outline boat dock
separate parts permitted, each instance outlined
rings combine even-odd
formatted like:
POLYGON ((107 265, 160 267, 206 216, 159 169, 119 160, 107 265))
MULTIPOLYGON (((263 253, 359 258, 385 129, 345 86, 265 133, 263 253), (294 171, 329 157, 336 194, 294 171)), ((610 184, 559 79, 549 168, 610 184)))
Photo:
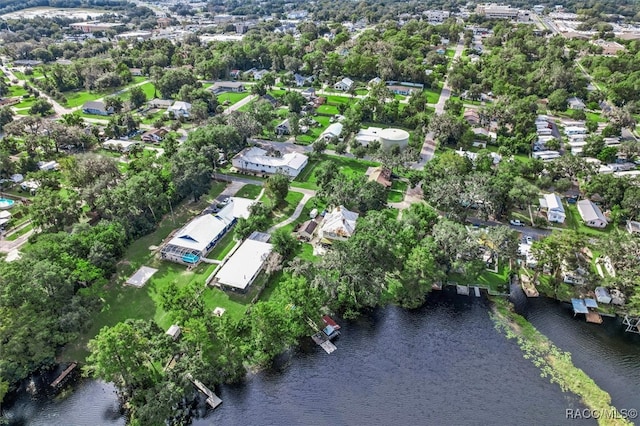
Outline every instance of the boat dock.
POLYGON ((457 294, 462 295, 469 295, 469 288, 468 286, 456 285, 456 288, 457 294))
POLYGON ((473 287, 474 291, 475 297, 479 297, 481 296, 479 287, 473 287))
POLYGON ((73 362, 51 383, 51 387, 56 387, 60 385, 67 377, 77 366, 78 364, 77 362, 73 362))
POLYGON ((603 322, 602 318, 599 312, 597 311, 598 307, 596 300, 588 298, 582 299, 573 298, 571 301, 574 312, 574 316, 578 314, 584 314, 586 321, 591 323, 600 324, 603 322))
POLYGON ((328 354, 332 353, 338 348, 330 341, 334 338, 340 335, 340 325, 335 322, 332 318, 327 315, 323 315, 322 320, 326 326, 321 330, 319 330, 315 323, 309 318, 307 318, 309 325, 317 332, 311 336, 312 340, 328 354))
POLYGON ((623 323, 626 327, 625 331, 628 332, 640 334, 640 317, 632 317, 626 314, 623 320, 623 323))
POLYGON ((196 388, 207 397, 206 403, 213 409, 214 409, 222 403, 222 400, 213 392, 202 383, 198 380, 194 379, 190 379, 196 388))

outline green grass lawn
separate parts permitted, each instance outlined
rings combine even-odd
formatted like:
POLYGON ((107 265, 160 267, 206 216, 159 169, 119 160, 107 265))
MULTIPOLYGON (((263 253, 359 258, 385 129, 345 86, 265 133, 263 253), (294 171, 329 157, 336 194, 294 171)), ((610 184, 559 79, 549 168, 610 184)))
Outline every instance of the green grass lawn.
POLYGON ((318 212, 322 212, 326 207, 325 203, 323 203, 320 199, 316 197, 312 197, 306 202, 302 211, 299 217, 295 221, 290 224, 283 227, 286 231, 292 232, 301 224, 306 221, 310 219, 310 213, 313 209, 317 209, 318 212))
POLYGON ((587 120, 591 121, 600 122, 607 122, 608 120, 599 113, 589 112, 585 111, 585 113, 587 120))
POLYGON ((550 275, 544 275, 540 274, 538 278, 539 283, 536 287, 540 293, 549 297, 556 298, 562 301, 569 302, 571 298, 575 297, 575 289, 572 285, 562 282, 557 286, 557 295, 555 294, 554 287, 551 283, 552 279, 550 275))
POLYGON ((455 49, 446 49, 446 51, 445 53, 447 57, 452 59, 455 55, 455 49))
POLYGON ((390 219, 396 220, 398 217, 400 211, 398 209, 394 208, 388 208, 383 210, 383 213, 390 219))
POLYGON ((338 109, 335 105, 331 105, 325 104, 324 105, 320 105, 316 110, 318 114, 332 115, 336 115, 340 113, 338 109))
MULTIPOLYGON (((148 82, 139 86, 143 91, 145 95, 147 100, 150 100, 154 98, 155 91, 155 87, 153 83, 152 82, 148 82)), ((124 101, 129 99, 130 97, 130 90, 127 90, 127 91, 119 95, 118 96, 124 101)), ((129 86, 129 88, 133 87, 134 86, 129 86)))
POLYGON ((389 190, 387 196, 387 202, 392 203, 402 202, 402 201, 404 197, 404 193, 399 191, 389 190))
POLYGON ((23 96, 27 94, 28 93, 26 89, 19 85, 11 85, 9 88, 9 93, 10 97, 14 97, 23 96))
POLYGON ((243 99, 250 95, 250 92, 246 91, 241 93, 230 92, 221 94, 217 96, 218 103, 221 105, 228 101, 229 105, 233 105, 243 99))
POLYGON ((27 97, 29 98, 23 98, 20 103, 13 105, 16 109, 20 109, 29 108, 34 104, 37 98, 31 97, 27 97))
POLYGON ((216 244, 211 252, 206 257, 210 259, 222 260, 231 250, 235 245, 237 241, 235 239, 233 230, 231 230, 216 244))
POLYGON ((408 186, 407 182, 402 181, 398 180, 394 180, 392 183, 391 189, 394 190, 404 192, 407 190, 408 186))
POLYGON ((589 236, 602 237, 606 236, 614 229, 614 225, 610 223, 603 229, 589 227, 583 221, 575 204, 564 203, 566 216, 565 225, 569 228, 589 236))
POLYGON ((303 194, 298 192, 289 191, 288 195, 285 198, 285 203, 273 211, 273 215, 271 218, 271 223, 268 225, 271 226, 281 222, 289 218, 293 213, 295 209, 303 198, 303 194))
POLYGON ((24 235, 33 229, 33 225, 31 223, 22 228, 6 237, 7 241, 14 241, 18 238, 24 235))
POLYGON ((81 106, 86 102, 95 100, 103 97, 108 96, 109 93, 105 92, 97 92, 79 91, 74 92, 65 92, 64 95, 67 101, 66 100, 65 106, 71 108, 81 106))
POLYGON ((307 133, 303 135, 298 135, 295 140, 304 144, 309 144, 315 142, 326 129, 329 125, 330 117, 318 115, 313 117, 314 120, 318 122, 321 126, 315 126, 311 127, 307 133))
POLYGON ((256 101, 254 100, 251 101, 244 105, 239 108, 238 107, 238 111, 246 112, 250 111, 251 108, 253 103, 256 101))
POLYGON ((429 88, 424 90, 424 92, 427 98, 427 103, 431 104, 435 104, 438 102, 442 88, 442 83, 438 83, 435 88, 429 88))
POLYGON ((508 280, 510 269, 503 262, 499 262, 498 273, 493 272, 485 269, 477 278, 473 279, 459 273, 453 273, 449 274, 449 281, 462 285, 471 285, 488 286, 493 291, 504 292, 505 288, 504 287, 508 280))
POLYGON ((292 186, 309 189, 318 189, 316 179, 313 171, 318 164, 322 161, 332 161, 338 166, 340 170, 350 176, 357 175, 364 175, 369 167, 374 167, 380 164, 370 161, 331 155, 323 154, 320 160, 314 159, 309 161, 309 162, 305 168, 296 178, 292 184, 292 186))
POLYGON ((355 98, 345 96, 331 95, 327 95, 326 98, 326 103, 330 105, 347 104, 351 104, 356 102, 358 100, 355 98))
POLYGON ((364 96, 368 95, 369 91, 366 89, 356 89, 356 94, 360 96, 364 96))
MULTIPOLYGON (((188 202, 174 208, 174 215, 168 214, 160 223, 155 231, 133 242, 129 247, 123 259, 117 266, 116 272, 109 283, 103 288, 93 288, 81 290, 97 294, 104 302, 102 311, 95 315, 87 331, 80 336, 75 343, 67 346, 61 354, 61 360, 83 360, 88 354, 85 344, 105 326, 111 326, 128 318, 153 319, 163 328, 167 328, 171 323, 166 314, 159 306, 159 296, 172 281, 179 286, 184 286, 195 280, 203 284, 208 275, 210 267, 215 265, 202 264, 191 271, 187 271, 185 266, 157 259, 149 247, 153 245, 160 246, 172 231, 181 227, 199 213, 220 194, 226 185, 222 183, 214 183, 208 194, 195 203, 188 202), (139 267, 144 265, 157 268, 158 272, 151 278, 143 288, 130 287, 123 284, 139 267)), ((233 301, 219 289, 207 289, 204 296, 207 306, 213 309, 217 306, 223 306, 230 316, 240 317, 246 309, 246 305, 233 301)))
POLYGON ((242 187, 239 192, 235 194, 235 196, 244 198, 253 199, 257 199, 258 196, 262 190, 262 186, 258 185, 251 184, 247 184, 242 187))
POLYGON ((141 116, 141 122, 144 124, 148 125, 152 125, 161 118, 164 117, 165 110, 160 110, 156 112, 151 114, 146 114, 143 116, 141 116))

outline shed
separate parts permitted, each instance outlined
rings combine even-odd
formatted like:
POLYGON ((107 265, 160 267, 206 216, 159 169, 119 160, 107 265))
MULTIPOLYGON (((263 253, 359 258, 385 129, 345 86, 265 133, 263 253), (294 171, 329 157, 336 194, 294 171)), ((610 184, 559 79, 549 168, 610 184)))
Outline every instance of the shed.
POLYGON ((169 336, 174 340, 176 340, 180 337, 181 333, 181 329, 178 325, 174 324, 175 325, 171 325, 169 329, 167 330, 165 334, 169 336))
POLYGON ((605 304, 607 304, 611 303, 612 298, 608 290, 604 287, 596 287, 595 289, 595 293, 597 302, 605 304))
POLYGON ((572 298, 571 301, 574 312, 574 314, 578 314, 578 313, 582 314, 586 314, 588 313, 588 309, 583 299, 580 299, 572 298))

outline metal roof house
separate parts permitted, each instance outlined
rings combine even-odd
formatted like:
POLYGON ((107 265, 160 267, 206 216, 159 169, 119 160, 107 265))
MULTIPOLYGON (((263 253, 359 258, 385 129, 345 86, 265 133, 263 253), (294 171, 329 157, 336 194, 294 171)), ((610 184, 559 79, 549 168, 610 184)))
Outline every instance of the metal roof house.
POLYGON ((181 229, 174 233, 173 237, 163 246, 160 252, 161 258, 167 260, 188 265, 196 264, 211 251, 216 244, 236 222, 239 217, 247 218, 249 214, 249 206, 255 201, 242 198, 232 198, 216 215, 210 214, 205 214, 195 218, 181 229))
POLYGON ((332 240, 345 240, 354 234, 356 227, 356 222, 359 216, 358 213, 352 212, 348 210, 343 206, 338 206, 324 216, 324 220, 320 229, 320 237, 332 240))
POLYGON ((284 173, 291 178, 295 178, 304 168, 308 162, 308 157, 302 154, 294 152, 284 154, 280 157, 268 156, 266 150, 256 147, 250 147, 235 155, 232 160, 232 163, 235 168, 241 171, 253 173, 272 174, 279 172, 284 173))
POLYGON ((553 193, 554 194, 544 194, 544 197, 539 199, 540 205, 543 209, 546 209, 547 217, 547 221, 552 222, 562 223, 565 221, 566 217, 565 211, 560 198, 557 194, 553 193))
POLYGON ((587 226, 597 228, 604 228, 608 225, 608 221, 598 206, 591 201, 586 199, 577 202, 577 208, 580 215, 587 226))
POLYGON ((217 272, 212 282, 212 284, 226 290, 246 292, 262 270, 273 249, 273 245, 269 243, 249 238, 242 243, 242 244, 224 264, 217 272))

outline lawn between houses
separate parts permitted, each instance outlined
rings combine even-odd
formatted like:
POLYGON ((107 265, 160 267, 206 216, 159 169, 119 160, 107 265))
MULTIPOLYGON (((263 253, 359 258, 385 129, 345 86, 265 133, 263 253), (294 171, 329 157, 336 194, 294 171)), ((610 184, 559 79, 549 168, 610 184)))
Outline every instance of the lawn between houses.
MULTIPOLYGON (((159 246, 175 230, 180 228, 198 214, 218 196, 226 186, 224 183, 214 182, 210 191, 196 203, 187 201, 174 208, 174 215, 167 214, 159 224, 155 231, 133 242, 116 268, 116 272, 108 284, 101 288, 91 288, 82 290, 96 295, 104 301, 102 311, 95 315, 91 324, 85 333, 78 337, 75 343, 67 345, 60 355, 60 359, 66 361, 72 360, 81 361, 89 354, 86 345, 104 326, 112 326, 129 318, 138 319, 154 319, 162 329, 166 329, 171 324, 167 314, 159 307, 159 297, 163 290, 172 282, 182 287, 196 280, 203 284, 208 275, 207 270, 210 265, 203 263, 191 271, 187 271, 186 267, 172 262, 162 261, 155 258, 156 251, 149 250, 150 246, 159 246), (143 288, 128 286, 123 283, 142 265, 158 268, 158 272, 151 278, 143 288)), ((212 310, 218 306, 224 307, 228 314, 236 318, 242 316, 248 304, 239 297, 235 298, 217 289, 208 289, 203 294, 206 306, 212 310)))
POLYGON ((290 186, 313 190, 318 189, 316 177, 314 171, 316 166, 323 161, 331 161, 335 163, 341 171, 349 176, 355 176, 360 175, 364 176, 369 167, 375 167, 380 164, 372 161, 333 155, 322 154, 319 159, 313 158, 309 160, 307 165, 304 169, 294 180, 290 186))
MULTIPOLYGON (((155 258, 156 250, 149 250, 150 246, 159 246, 175 230, 179 229, 197 215, 219 195, 225 187, 224 183, 214 182, 209 193, 196 203, 187 201, 174 209, 175 215, 167 214, 154 232, 133 242, 116 268, 116 272, 109 283, 102 288, 92 288, 84 290, 100 297, 103 301, 102 311, 95 315, 89 328, 72 344, 68 344, 59 356, 59 361, 83 361, 89 354, 86 345, 104 326, 112 326, 127 319, 153 319, 162 329, 166 329, 172 324, 168 315, 159 305, 160 296, 170 283, 175 283, 179 288, 195 282, 203 286, 206 279, 218 266, 202 263, 190 271, 183 265, 155 258), (159 269, 143 288, 128 286, 123 283, 142 265, 159 269)), ((218 307, 226 308, 226 314, 236 319, 242 316, 263 284, 277 285, 277 281, 261 275, 247 294, 226 293, 216 288, 207 288, 202 295, 206 307, 212 310, 218 307)), ((269 226, 284 220, 291 215, 304 195, 297 192, 290 192, 285 199, 286 203, 275 211, 269 226)), ((221 260, 228 254, 237 242, 232 228, 219 242, 207 257, 221 260)), ((246 185, 254 194, 258 185, 246 185)), ((302 252, 308 257, 313 255, 306 251, 302 252)))

